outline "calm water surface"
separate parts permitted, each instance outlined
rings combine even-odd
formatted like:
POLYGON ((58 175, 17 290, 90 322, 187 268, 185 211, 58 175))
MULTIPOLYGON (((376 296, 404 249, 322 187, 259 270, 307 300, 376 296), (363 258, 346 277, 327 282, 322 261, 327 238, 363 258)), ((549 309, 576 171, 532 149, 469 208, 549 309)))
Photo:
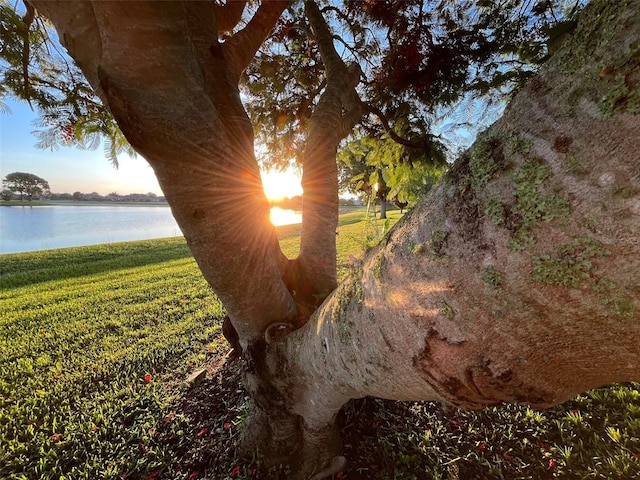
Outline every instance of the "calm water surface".
POLYGON ((183 235, 167 206, 53 206, 30 206, 0 207, 0 253, 12 253, 46 249, 148 239, 183 235))
MULTIPOLYGON (((50 205, 52 206, 0 206, 0 253, 12 253, 57 248, 177 236, 182 234, 168 206, 114 206, 110 205, 84 206, 50 205)), ((272 223, 280 225, 301 222, 301 214, 285 210, 274 207, 271 212, 272 223)))

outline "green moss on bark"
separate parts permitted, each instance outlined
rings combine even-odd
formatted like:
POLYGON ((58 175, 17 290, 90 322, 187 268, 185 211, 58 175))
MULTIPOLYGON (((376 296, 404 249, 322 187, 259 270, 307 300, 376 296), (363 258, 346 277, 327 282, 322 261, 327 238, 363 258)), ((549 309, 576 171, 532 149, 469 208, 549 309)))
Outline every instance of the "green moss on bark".
POLYGON ((493 266, 487 266, 483 271, 482 276, 482 280, 486 283, 493 288, 497 290, 501 290, 504 280, 503 274, 493 266))
POLYGON ((383 276, 384 272, 385 263, 386 261, 384 255, 381 250, 376 256, 374 260, 370 270, 373 275, 376 279, 381 280, 383 276))
POLYGON ((565 166, 567 170, 572 176, 577 177, 582 177, 586 174, 586 170, 577 157, 573 155, 568 155, 565 160, 565 166))
POLYGON ((431 238, 426 244, 430 258, 435 259, 441 258, 444 256, 443 251, 447 244, 448 231, 436 230, 432 232, 431 238))
POLYGON ((592 258, 610 254, 599 241, 591 238, 578 238, 570 243, 558 246, 553 256, 547 256, 533 257, 533 265, 532 276, 534 280, 545 284, 576 288, 590 278, 593 265, 592 258))
POLYGON ((591 286, 592 290, 600 295, 603 304, 607 306, 613 314, 627 318, 637 318, 637 308, 632 296, 628 294, 626 289, 620 286, 611 280, 606 278, 601 278, 591 286))
POLYGON ((505 210, 504 206, 498 197, 490 197, 484 201, 484 209, 485 213, 492 221, 496 225, 500 225, 504 224, 505 220, 505 210))
POLYGON ((358 270, 359 274, 354 274, 347 278, 338 288, 335 293, 335 303, 333 307, 331 319, 336 326, 338 337, 342 343, 350 343, 352 334, 353 324, 349 319, 347 313, 348 308, 354 303, 358 311, 362 310, 362 305, 364 296, 361 283, 362 271, 358 270))
POLYGON ((454 309, 444 300, 441 300, 439 306, 439 311, 441 315, 450 320, 454 319, 455 313, 454 309))
POLYGON ((484 188, 491 179, 504 167, 506 162, 503 142, 499 137, 486 133, 479 137, 471 152, 469 163, 472 179, 472 187, 477 192, 484 188))
POLYGON ((551 167, 541 159, 528 159, 514 174, 514 190, 516 201, 512 209, 513 218, 512 225, 514 232, 509 245, 514 250, 519 251, 534 243, 535 238, 531 230, 541 221, 549 222, 556 218, 567 217, 570 213, 568 201, 557 193, 546 192, 540 187, 552 176, 551 167))
POLYGON ((608 82, 608 87, 607 92, 602 98, 600 102, 600 108, 604 115, 607 117, 617 113, 627 113, 637 115, 640 111, 640 41, 636 41, 630 45, 626 55, 621 59, 616 62, 608 62, 600 69, 600 77, 602 81, 608 82))
POLYGON ((618 1, 604 0, 592 0, 581 16, 578 25, 559 54, 553 57, 553 61, 560 65, 563 71, 568 73, 583 69, 585 65, 592 65, 594 56, 599 46, 610 41, 615 36, 616 32, 609 19, 615 16, 628 7, 627 1, 622 0, 618 1))

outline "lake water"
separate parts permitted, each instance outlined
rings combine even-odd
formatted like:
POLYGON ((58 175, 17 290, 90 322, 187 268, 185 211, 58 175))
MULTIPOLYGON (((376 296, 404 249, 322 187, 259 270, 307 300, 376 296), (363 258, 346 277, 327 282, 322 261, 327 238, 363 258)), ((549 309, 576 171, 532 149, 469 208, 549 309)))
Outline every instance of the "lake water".
MULTIPOLYGON (((177 236, 182 234, 168 206, 115 206, 111 205, 87 206, 52 205, 50 206, 31 206, 0 207, 0 253, 12 253, 66 247, 177 236)), ((272 208, 272 222, 279 224, 295 223, 300 222, 300 215, 290 211, 275 212, 275 216, 272 208)))
POLYGON ((176 236, 182 234, 171 213, 169 207, 157 206, 54 206, 31 206, 0 207, 0 253, 11 253, 65 247, 176 236))

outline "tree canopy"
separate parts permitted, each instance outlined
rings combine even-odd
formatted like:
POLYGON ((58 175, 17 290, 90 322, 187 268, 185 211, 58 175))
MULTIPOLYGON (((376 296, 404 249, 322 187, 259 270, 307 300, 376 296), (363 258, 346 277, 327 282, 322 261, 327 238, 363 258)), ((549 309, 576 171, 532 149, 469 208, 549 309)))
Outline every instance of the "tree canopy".
MULTIPOLYGON (((328 24, 335 47, 343 62, 359 68, 358 94, 363 104, 362 124, 352 137, 390 138, 413 150, 435 166, 441 165, 445 152, 467 146, 474 133, 493 122, 511 94, 535 73, 575 24, 574 19, 585 0, 496 1, 410 0, 399 2, 384 0, 345 0, 321 3, 321 13, 328 24), (477 122, 478 112, 484 113, 482 123, 477 122)), ((0 6, 0 36, 3 46, 0 52, 1 97, 11 95, 27 100, 41 114, 37 145, 42 148, 57 148, 62 145, 97 148, 101 138, 106 139, 105 154, 117 166, 117 152, 133 153, 108 109, 88 84, 81 71, 59 45, 57 36, 45 17, 38 16, 28 2, 20 12, 4 0, 0 6)), ((259 157, 264 165, 281 167, 301 162, 309 120, 327 83, 326 74, 312 27, 305 15, 303 1, 291 3, 242 76, 240 83, 245 104, 252 119, 259 144, 259 157)), ((225 32, 226 38, 249 22, 257 7, 240 2, 230 2, 239 23, 225 32)))
MULTIPOLYGON (((499 2, 490 1, 411 0, 402 2, 384 1, 348 1, 323 4, 322 12, 330 26, 336 48, 345 63, 357 65, 362 73, 358 89, 366 115, 359 135, 379 136, 384 132, 396 140, 407 139, 407 144, 435 150, 427 154, 437 163, 442 141, 452 143, 451 139, 438 138, 438 134, 446 124, 446 133, 454 133, 459 128, 478 130, 471 125, 469 111, 485 110, 501 103, 522 85, 550 55, 550 45, 574 25, 573 19, 584 2, 579 1, 499 2), (437 124, 440 128, 437 133, 432 127, 437 124)), ((243 75, 247 106, 256 126, 256 133, 261 143, 267 146, 273 161, 301 158, 305 128, 327 80, 312 26, 306 18, 301 3, 293 3, 243 75)), ((495 119, 494 115, 485 120, 485 126, 495 119)))
POLYGON ((123 152, 134 153, 108 110, 89 84, 81 71, 60 44, 55 31, 46 18, 37 15, 32 5, 25 1, 23 5, 3 0, 0 4, 0 102, 7 95, 28 101, 39 115, 36 146, 40 148, 58 148, 62 146, 77 146, 81 148, 96 149, 104 142, 105 156, 117 167, 117 154, 123 152))
POLYGON ((21 201, 24 195, 25 193, 30 201, 34 196, 38 196, 49 193, 50 187, 48 182, 42 178, 30 173, 20 172, 14 172, 7 175, 2 181, 3 185, 13 192, 19 192, 21 201))

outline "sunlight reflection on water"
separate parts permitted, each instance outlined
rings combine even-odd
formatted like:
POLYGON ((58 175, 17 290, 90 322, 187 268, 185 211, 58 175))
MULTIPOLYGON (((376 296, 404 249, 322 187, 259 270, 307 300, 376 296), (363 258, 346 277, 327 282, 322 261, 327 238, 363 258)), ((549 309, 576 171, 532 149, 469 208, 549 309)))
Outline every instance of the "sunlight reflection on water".
POLYGON ((272 207, 270 213, 270 219, 273 225, 277 226, 293 224, 300 223, 302 222, 302 213, 291 210, 285 210, 278 207, 272 207))

